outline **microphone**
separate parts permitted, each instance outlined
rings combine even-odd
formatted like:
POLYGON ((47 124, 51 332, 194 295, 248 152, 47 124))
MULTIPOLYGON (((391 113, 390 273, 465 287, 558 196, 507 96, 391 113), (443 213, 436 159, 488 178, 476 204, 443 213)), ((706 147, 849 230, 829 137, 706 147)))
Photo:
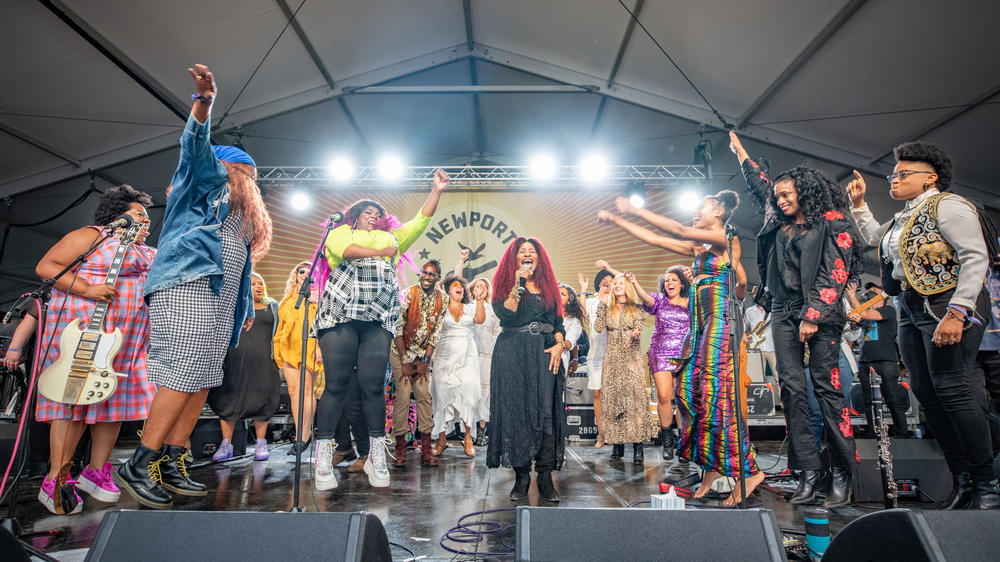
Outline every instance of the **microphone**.
POLYGON ((732 224, 727 222, 725 225, 725 234, 728 238, 732 238, 738 236, 738 231, 736 226, 732 224))
MULTIPOLYGON (((526 278, 522 277, 519 279, 518 294, 519 297, 523 296, 525 290, 526 278)), ((526 271, 530 269, 530 264, 525 264, 521 267, 526 271)))
POLYGON ((343 221, 344 217, 343 213, 339 212, 335 212, 330 215, 330 222, 331 224, 336 223, 343 221))
POLYGON ((112 230, 119 228, 130 228, 135 222, 134 218, 130 215, 126 214, 122 214, 116 219, 105 227, 112 230))

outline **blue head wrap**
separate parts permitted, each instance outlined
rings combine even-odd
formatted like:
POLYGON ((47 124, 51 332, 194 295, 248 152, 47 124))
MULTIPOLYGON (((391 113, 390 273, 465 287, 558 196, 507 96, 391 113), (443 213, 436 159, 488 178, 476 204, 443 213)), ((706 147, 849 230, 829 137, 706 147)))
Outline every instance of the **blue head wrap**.
POLYGON ((213 145, 213 150, 216 157, 220 160, 235 163, 242 163, 251 165, 256 167, 254 160, 244 151, 234 146, 218 145, 213 145))

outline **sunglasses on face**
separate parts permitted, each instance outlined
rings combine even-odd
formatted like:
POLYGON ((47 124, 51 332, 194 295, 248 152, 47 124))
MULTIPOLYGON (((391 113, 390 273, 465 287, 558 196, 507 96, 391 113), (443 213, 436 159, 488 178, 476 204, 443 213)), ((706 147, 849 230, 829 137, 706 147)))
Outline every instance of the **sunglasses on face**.
POLYGON ((298 269, 297 272, 299 274, 303 274, 307 273, 307 270, 303 268, 304 269, 298 269))

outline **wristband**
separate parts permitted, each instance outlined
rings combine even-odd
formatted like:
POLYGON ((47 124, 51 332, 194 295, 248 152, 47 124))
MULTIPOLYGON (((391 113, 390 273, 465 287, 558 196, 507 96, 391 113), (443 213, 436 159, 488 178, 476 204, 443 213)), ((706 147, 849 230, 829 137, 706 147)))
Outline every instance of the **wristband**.
POLYGON ((968 321, 977 325, 982 325, 982 322, 977 318, 969 314, 968 313, 965 308, 954 304, 948 304, 948 311, 952 316, 961 321, 968 321))
POLYGON ((198 93, 194 93, 191 97, 192 101, 196 101, 199 100, 205 103, 211 104, 214 100, 214 97, 211 98, 205 97, 198 93))
POLYGON ((10 352, 21 352, 22 350, 22 348, 8 348, 7 351, 10 352))

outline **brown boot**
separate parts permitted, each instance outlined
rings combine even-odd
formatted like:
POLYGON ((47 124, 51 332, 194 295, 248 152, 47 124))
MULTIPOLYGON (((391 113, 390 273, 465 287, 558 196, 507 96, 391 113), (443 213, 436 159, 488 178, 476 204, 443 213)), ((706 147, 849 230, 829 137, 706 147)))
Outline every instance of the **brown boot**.
POLYGON ((407 445, 405 435, 399 435, 395 437, 395 447, 394 458, 392 462, 393 466, 398 467, 406 467, 406 459, 407 445))
POLYGON ((350 473, 356 473, 363 472, 365 463, 367 460, 368 455, 359 455, 357 459, 348 467, 347 471, 350 473))
POLYGON ((440 462, 438 460, 434 455, 432 449, 432 442, 430 434, 426 433, 421 433, 421 458, 422 464, 429 465, 436 465, 440 462))

